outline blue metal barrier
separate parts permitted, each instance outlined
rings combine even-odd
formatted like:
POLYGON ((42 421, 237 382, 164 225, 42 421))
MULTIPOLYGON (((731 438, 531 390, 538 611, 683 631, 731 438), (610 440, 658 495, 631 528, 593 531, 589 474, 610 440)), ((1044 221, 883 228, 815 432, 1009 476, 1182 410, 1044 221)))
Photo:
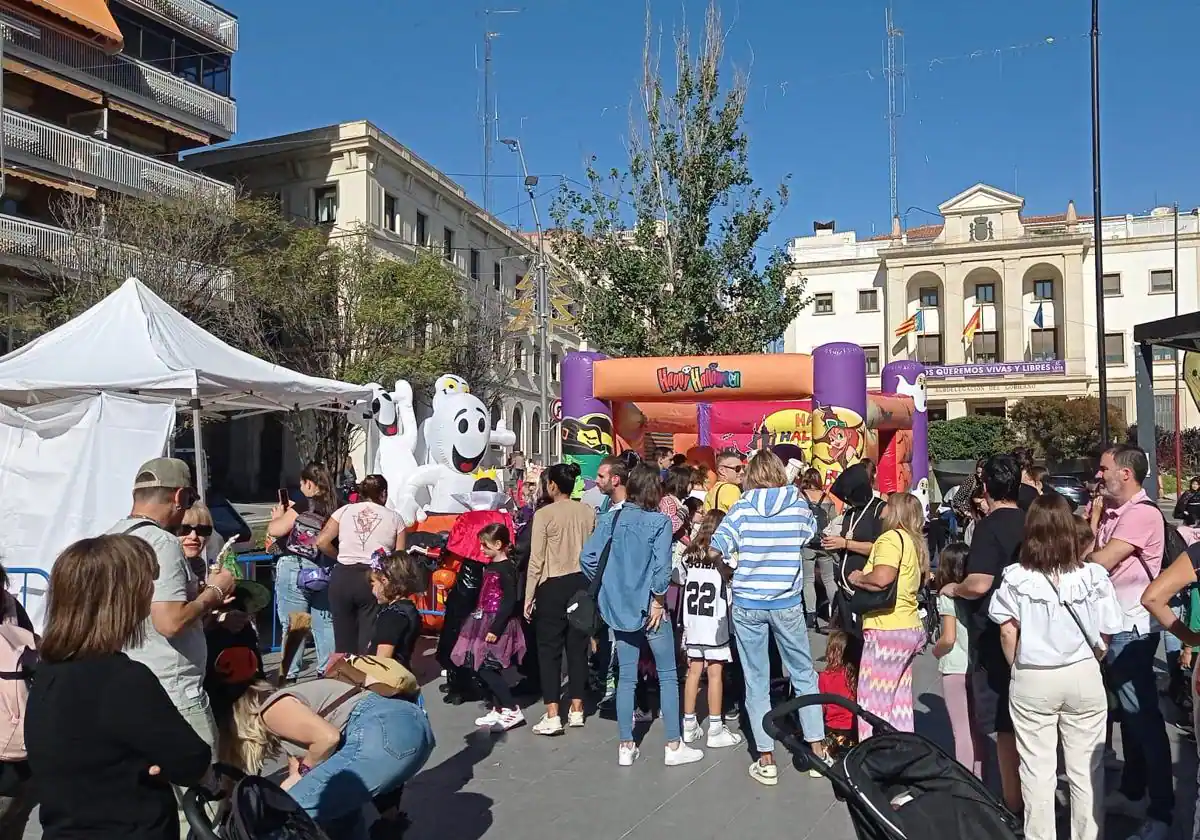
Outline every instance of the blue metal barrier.
POLYGON ((5 569, 11 584, 14 576, 21 576, 21 583, 18 596, 22 607, 28 608, 29 576, 33 576, 41 578, 45 585, 44 590, 48 589, 49 579, 49 572, 43 569, 32 567, 14 567, 5 569))

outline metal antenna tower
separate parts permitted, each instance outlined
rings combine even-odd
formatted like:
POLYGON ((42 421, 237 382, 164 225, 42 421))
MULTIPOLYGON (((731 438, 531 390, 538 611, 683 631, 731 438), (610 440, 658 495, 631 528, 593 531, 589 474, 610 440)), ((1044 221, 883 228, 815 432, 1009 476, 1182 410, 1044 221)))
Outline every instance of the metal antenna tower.
POLYGON ((498 134, 498 118, 492 78, 492 41, 502 34, 491 30, 490 20, 492 15, 502 15, 517 14, 522 10, 514 9, 484 9, 485 23, 484 46, 483 95, 482 127, 483 137, 483 180, 482 203, 485 210, 490 211, 492 192, 490 180, 493 160, 493 144, 498 134))
POLYGON ((886 36, 884 44, 884 73, 887 81, 888 95, 888 111, 887 115, 889 136, 890 200, 890 215, 893 220, 899 216, 898 185, 898 119, 904 115, 906 104, 904 33, 894 25, 892 7, 889 2, 886 12, 886 36))

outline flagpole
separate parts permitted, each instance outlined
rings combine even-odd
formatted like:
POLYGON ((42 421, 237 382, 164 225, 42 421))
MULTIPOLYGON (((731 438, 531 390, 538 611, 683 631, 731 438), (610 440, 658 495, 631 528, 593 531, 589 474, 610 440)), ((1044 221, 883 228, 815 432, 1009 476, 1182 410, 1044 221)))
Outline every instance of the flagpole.
POLYGON ((1094 270, 1097 334, 1097 350, 1100 439, 1104 448, 1110 444, 1107 370, 1103 284, 1103 242, 1102 219, 1100 103, 1099 86, 1100 77, 1099 50, 1099 0, 1092 0, 1091 49, 1091 92, 1092 148, 1093 222, 1094 270))

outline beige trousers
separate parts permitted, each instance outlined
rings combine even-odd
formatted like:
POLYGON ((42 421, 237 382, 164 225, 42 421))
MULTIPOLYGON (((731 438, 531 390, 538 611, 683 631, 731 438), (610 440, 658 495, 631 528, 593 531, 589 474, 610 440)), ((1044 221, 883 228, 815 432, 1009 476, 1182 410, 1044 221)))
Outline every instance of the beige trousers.
POLYGON ((1098 662, 1090 659, 1056 668, 1014 666, 1010 694, 1010 706, 1019 758, 1019 774, 1025 812, 1025 840, 1056 840, 1055 819, 1055 792, 1057 787, 1058 745, 1061 738, 1065 772, 1070 790, 1070 840, 1097 840, 1103 824, 1103 798, 1104 794, 1103 753, 1108 710, 1106 695, 1098 662))

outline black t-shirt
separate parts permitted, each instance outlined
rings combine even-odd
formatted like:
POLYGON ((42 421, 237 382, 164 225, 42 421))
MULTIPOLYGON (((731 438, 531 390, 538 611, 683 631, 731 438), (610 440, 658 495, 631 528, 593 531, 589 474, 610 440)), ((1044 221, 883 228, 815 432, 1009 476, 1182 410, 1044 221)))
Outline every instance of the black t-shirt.
POLYGON ((982 574, 993 576, 991 587, 986 595, 973 602, 972 640, 976 642, 981 665, 986 671, 990 664, 997 663, 996 656, 1003 663, 1003 654, 1000 644, 999 627, 988 618, 988 608, 991 596, 1000 585, 1004 569, 1018 560, 1023 537, 1025 512, 1019 508, 1002 507, 995 510, 976 524, 966 565, 966 575, 982 574))
POLYGON ((386 644, 392 645, 394 649, 393 658, 410 669, 421 626, 420 615, 414 603, 405 599, 382 608, 375 619, 369 651, 372 656, 376 653, 379 645, 386 644))
MULTIPOLYGON (((883 533, 881 514, 885 505, 883 500, 875 497, 863 508, 846 508, 843 512, 841 535, 853 541, 874 543, 883 533)), ((868 555, 859 554, 848 549, 845 553, 845 574, 855 570, 861 571, 866 565, 868 555)))
POLYGON ((1018 506, 1021 511, 1027 512, 1032 502, 1038 498, 1039 494, 1036 488, 1030 485, 1022 483, 1019 488, 1018 495, 1018 506))

